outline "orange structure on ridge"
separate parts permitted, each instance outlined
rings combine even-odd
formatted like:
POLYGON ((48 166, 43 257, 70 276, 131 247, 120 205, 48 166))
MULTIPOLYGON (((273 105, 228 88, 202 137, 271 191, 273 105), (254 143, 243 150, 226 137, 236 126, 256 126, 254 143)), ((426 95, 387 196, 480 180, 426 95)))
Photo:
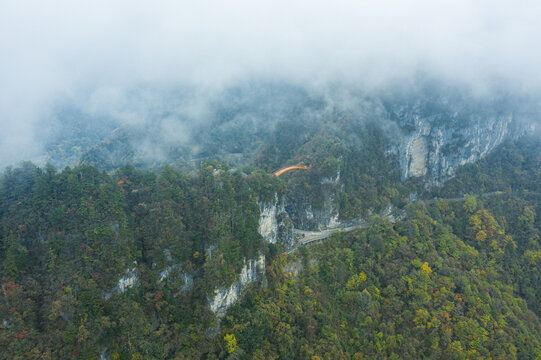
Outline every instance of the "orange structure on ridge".
POLYGON ((286 172, 296 169, 310 170, 310 167, 302 165, 292 165, 280 169, 276 171, 273 173, 275 176, 279 176, 286 172))

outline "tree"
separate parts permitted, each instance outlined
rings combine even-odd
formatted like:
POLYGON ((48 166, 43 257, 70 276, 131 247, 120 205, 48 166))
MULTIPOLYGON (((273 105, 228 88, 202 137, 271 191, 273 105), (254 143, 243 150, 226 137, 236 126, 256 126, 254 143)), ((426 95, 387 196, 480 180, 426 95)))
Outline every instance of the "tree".
POLYGON ((226 351, 230 354, 234 352, 237 348, 237 341, 235 336, 232 332, 231 334, 227 334, 224 336, 224 340, 226 348, 226 351))
POLYGON ((464 197, 464 202, 463 207, 467 214, 472 214, 477 208, 477 200, 475 196, 470 194, 465 194, 464 197))

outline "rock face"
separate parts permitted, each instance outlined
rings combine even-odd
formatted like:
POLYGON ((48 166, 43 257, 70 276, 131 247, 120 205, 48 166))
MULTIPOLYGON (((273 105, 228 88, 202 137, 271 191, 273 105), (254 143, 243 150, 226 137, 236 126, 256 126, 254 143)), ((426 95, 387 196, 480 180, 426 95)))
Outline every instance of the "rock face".
POLYGON ((404 135, 399 138, 397 146, 394 151, 400 160, 402 179, 427 176, 427 186, 440 185, 454 175, 454 171, 458 166, 474 162, 485 156, 509 137, 518 137, 531 130, 526 122, 521 121, 521 115, 506 107, 498 109, 495 105, 483 103, 477 104, 451 103, 443 96, 429 103, 420 101, 412 105, 394 106, 389 113, 405 131, 404 135))
POLYGON ((107 354, 107 350, 108 350, 106 347, 105 349, 101 351, 100 355, 99 360, 107 360, 111 359, 105 354, 107 354))
POLYGON ((182 271, 182 266, 179 264, 174 264, 169 266, 160 272, 158 273, 159 277, 158 282, 161 283, 167 279, 171 274, 172 272, 176 272, 176 273, 182 280, 182 284, 179 289, 179 294, 189 291, 193 290, 194 279, 194 275, 182 271))
POLYGON ((276 193, 273 202, 260 202, 259 232, 266 242, 274 244, 279 243, 283 245, 285 250, 289 249, 295 245, 296 241, 294 229, 299 229, 311 231, 319 231, 338 227, 341 223, 338 218, 339 212, 336 202, 340 176, 338 171, 334 177, 321 179, 321 183, 323 191, 323 205, 321 209, 314 209, 304 194, 297 194, 293 197, 286 200, 286 198, 279 199, 276 193))
POLYGON ((136 267, 135 267, 131 269, 126 269, 126 274, 120 279, 119 280, 117 285, 115 289, 115 292, 120 293, 124 293, 127 289, 132 287, 136 285, 139 279, 136 269, 136 267))
POLYGON ((334 194, 324 194, 323 205, 321 209, 315 209, 302 194, 288 204, 287 210, 291 217, 295 228, 310 231, 319 231, 327 229, 335 228, 340 224, 338 220, 338 209, 335 203, 335 198, 334 194))
POLYGON ((417 129, 411 134, 403 138, 399 146, 399 157, 403 179, 428 175, 428 179, 431 185, 439 185, 452 176, 458 166, 474 162, 483 157, 500 144, 510 135, 512 136, 511 128, 512 116, 487 119, 475 122, 464 128, 443 128, 434 124, 428 119, 415 118, 415 124, 417 129))
POLYGON ((285 199, 279 200, 278 195, 275 194, 273 202, 260 202, 259 205, 260 209, 259 228, 259 232, 266 242, 274 244, 280 242, 286 245, 286 247, 293 244, 295 240, 293 230, 293 224, 286 209, 285 199))
POLYGON ((263 277, 265 273, 265 256, 260 254, 259 258, 250 260, 246 264, 246 260, 239 276, 239 280, 231 285, 229 288, 219 288, 214 291, 214 295, 208 299, 210 309, 219 317, 223 317, 229 307, 235 303, 240 297, 244 289, 251 283, 263 277))
POLYGON ((426 137, 422 136, 420 137, 416 137, 406 144, 405 158, 408 163, 407 170, 407 175, 416 177, 426 175, 427 171, 427 155, 428 151, 426 137))
POLYGON ((320 179, 322 190, 323 204, 320 209, 313 208, 306 194, 293 193, 286 200, 285 196, 280 199, 276 193, 272 202, 260 202, 259 232, 266 242, 274 244, 281 244, 283 250, 288 251, 296 246, 297 242, 298 230, 309 231, 323 231, 336 228, 343 225, 339 218, 339 209, 337 205, 338 192, 341 188, 340 181, 340 172, 337 170, 336 174, 331 177, 320 179))
POLYGON ((320 209, 313 208, 309 200, 306 196, 310 196, 310 194, 294 194, 294 198, 289 199, 286 205, 286 209, 291 218, 295 228, 310 231, 319 231, 336 228, 341 224, 339 220, 339 208, 337 204, 338 194, 340 190, 340 173, 338 170, 333 177, 325 178, 320 180, 322 192, 323 203, 320 209))

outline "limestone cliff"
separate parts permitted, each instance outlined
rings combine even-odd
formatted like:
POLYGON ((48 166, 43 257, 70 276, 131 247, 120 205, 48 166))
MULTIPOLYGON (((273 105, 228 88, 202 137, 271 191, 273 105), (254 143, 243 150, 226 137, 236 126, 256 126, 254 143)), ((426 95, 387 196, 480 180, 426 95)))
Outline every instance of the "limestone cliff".
POLYGON ((534 130, 532 122, 524 121, 528 115, 514 110, 513 106, 503 106, 494 102, 483 102, 451 101, 445 97, 440 97, 436 99, 420 100, 412 104, 391 106, 390 115, 404 130, 402 135, 394 139, 396 144, 391 151, 398 155, 403 179, 426 176, 427 186, 440 185, 454 175, 455 170, 458 166, 474 162, 485 156, 509 137, 515 138, 534 130))
POLYGON ((252 259, 247 262, 247 264, 245 259, 244 265, 239 275, 239 279, 227 288, 221 288, 215 289, 214 293, 208 300, 209 308, 219 317, 223 317, 230 306, 237 302, 241 295, 243 290, 251 283, 264 277, 265 271, 265 255, 261 255, 256 259, 252 259))
POLYGON ((293 224, 286 209, 285 198, 279 199, 276 193, 272 202, 260 202, 259 205, 260 209, 259 228, 259 232, 263 238, 268 243, 275 244, 279 242, 288 245, 294 244, 293 224))

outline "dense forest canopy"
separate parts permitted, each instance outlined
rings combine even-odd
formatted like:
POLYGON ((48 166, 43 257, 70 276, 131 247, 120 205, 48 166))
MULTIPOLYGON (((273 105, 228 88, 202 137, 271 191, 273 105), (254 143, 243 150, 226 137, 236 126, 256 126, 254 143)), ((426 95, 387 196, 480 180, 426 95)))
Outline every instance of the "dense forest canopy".
POLYGON ((0 184, 0 261, 2 278, 0 339, 2 358, 95 359, 102 354, 110 359, 215 358, 247 359, 286 358, 512 358, 529 359, 541 356, 540 322, 541 196, 541 146, 535 138, 509 141, 478 163, 465 165, 441 188, 426 189, 416 178, 402 183, 391 154, 386 156, 379 128, 369 125, 360 132, 362 146, 352 147, 337 137, 315 135, 283 153, 289 139, 278 134, 275 147, 265 147, 254 166, 236 169, 215 161, 204 162, 197 174, 188 174, 167 165, 158 173, 127 165, 108 173, 87 164, 59 171, 51 166, 40 168, 30 163, 4 170, 0 184), (339 197, 341 219, 364 216, 370 220, 369 228, 339 233, 319 244, 302 247, 288 254, 283 243, 266 244, 258 231, 261 202, 272 202, 275 196, 308 199, 317 209, 329 184, 318 180, 339 173, 342 181, 339 197), (262 279, 247 287, 240 300, 220 318, 208 308, 214 290, 234 283, 247 260, 265 255, 267 265, 262 279), (311 163, 313 169, 280 177, 269 175, 268 170, 288 161, 311 163), (388 218, 369 214, 390 204, 403 211, 401 218, 391 223, 388 218), (424 200, 411 200, 414 192, 424 200))
POLYGON ((291 359, 541 359, 541 88, 541 1, 399 0, 369 1, 334 0, 136 1, 29 1, 0 1, 0 173, 0 359, 147 360, 221 359, 262 360, 291 359), (298 169, 276 174, 277 170, 293 166, 298 169))

